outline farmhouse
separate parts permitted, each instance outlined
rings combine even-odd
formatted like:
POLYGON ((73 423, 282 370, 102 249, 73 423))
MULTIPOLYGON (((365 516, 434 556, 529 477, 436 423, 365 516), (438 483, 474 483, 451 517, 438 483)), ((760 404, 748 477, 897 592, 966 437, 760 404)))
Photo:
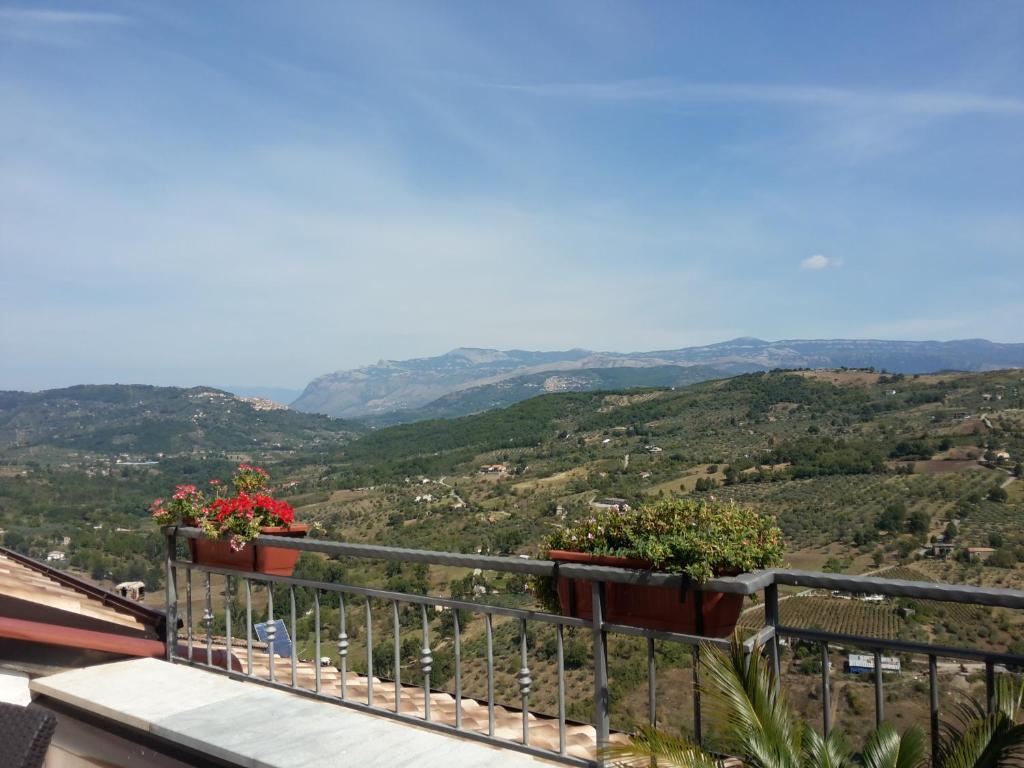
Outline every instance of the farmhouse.
POLYGON ((117 585, 115 591, 123 597, 136 602, 141 602, 145 597, 146 590, 144 582, 140 581, 132 581, 128 582, 123 582, 117 585))
POLYGON ((966 550, 968 557, 971 561, 983 562, 988 560, 995 551, 995 549, 990 547, 967 547, 966 550))
POLYGON ((483 474, 503 474, 508 472, 507 464, 499 463, 497 464, 492 464, 482 465, 479 471, 483 474))
POLYGON ((940 542, 934 542, 931 546, 931 556, 941 559, 945 559, 955 550, 956 546, 952 543, 940 542))

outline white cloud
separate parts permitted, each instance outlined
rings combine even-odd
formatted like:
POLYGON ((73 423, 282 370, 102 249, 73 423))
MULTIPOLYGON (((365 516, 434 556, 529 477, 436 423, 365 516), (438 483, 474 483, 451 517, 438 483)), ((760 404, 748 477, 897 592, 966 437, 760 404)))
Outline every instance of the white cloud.
POLYGON ((950 116, 970 114, 1024 115, 1024 99, 951 90, 897 91, 833 87, 813 85, 795 85, 680 82, 662 79, 624 81, 521 84, 490 84, 495 88, 537 95, 597 101, 638 101, 692 103, 759 103, 783 105, 803 105, 824 108, 934 116, 950 116))
POLYGON ((73 11, 34 9, 0 9, 0 21, 12 23, 62 25, 91 24, 120 24, 129 22, 129 18, 120 14, 104 12, 84 11, 73 11))
POLYGON ((815 254, 802 260, 800 265, 801 269, 808 270, 822 270, 828 268, 839 268, 842 264, 841 259, 826 256, 822 254, 815 254))
POLYGON ((72 11, 45 9, 0 9, 0 38, 10 38, 25 43, 64 46, 73 46, 103 30, 113 29, 132 23, 132 19, 122 14, 94 11, 72 11))

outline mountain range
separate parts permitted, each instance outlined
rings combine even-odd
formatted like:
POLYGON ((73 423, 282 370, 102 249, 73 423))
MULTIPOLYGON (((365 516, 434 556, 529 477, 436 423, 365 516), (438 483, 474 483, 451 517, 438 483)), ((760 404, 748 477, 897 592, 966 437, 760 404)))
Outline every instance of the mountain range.
POLYGON ((949 341, 835 340, 794 340, 766 341, 754 338, 741 338, 704 346, 636 353, 601 352, 579 349, 549 352, 460 348, 439 356, 378 363, 356 369, 330 373, 314 379, 291 405, 295 410, 361 420, 377 425, 460 416, 504 406, 547 392, 611 389, 651 386, 677 386, 759 370, 807 368, 873 368, 894 373, 914 374, 948 370, 977 371, 1024 367, 1024 343, 997 343, 980 339, 949 341))

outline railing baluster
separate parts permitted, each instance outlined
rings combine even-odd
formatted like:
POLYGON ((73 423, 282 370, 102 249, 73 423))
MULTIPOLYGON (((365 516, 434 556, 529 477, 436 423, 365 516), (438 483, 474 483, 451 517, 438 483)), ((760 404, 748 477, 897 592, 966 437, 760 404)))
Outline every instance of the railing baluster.
POLYGON ((401 706, 401 654, 399 609, 397 600, 392 600, 392 610, 394 634, 394 670, 393 674, 394 682, 395 712, 400 714, 401 706))
POLYGON ((874 676, 875 710, 876 727, 880 726, 884 719, 884 703, 883 688, 882 665, 882 655, 880 650, 874 650, 874 676))
POLYGON ((167 558, 165 600, 165 636, 166 656, 168 663, 176 657, 177 637, 177 607, 177 568, 171 564, 176 560, 177 548, 176 527, 171 527, 166 537, 166 554, 167 558))
POLYGON ((655 644, 653 638, 647 638, 647 645, 648 675, 648 711, 649 723, 652 727, 656 727, 657 722, 656 715, 656 669, 655 644))
POLYGON ((247 676, 253 676, 253 639, 252 635, 253 631, 252 610, 252 584, 249 578, 243 577, 245 585, 246 601, 246 626, 247 676))
POLYGON ((937 665, 937 657, 933 654, 928 656, 929 664, 930 724, 932 768, 941 768, 940 745, 939 695, 937 665))
POLYGON ((779 607, 778 586, 770 583, 765 589, 765 619, 766 625, 771 626, 774 630, 769 641, 769 653, 775 688, 779 690, 781 683, 780 652, 779 638, 777 632, 779 621, 779 607))
POLYGON ((320 590, 315 588, 313 592, 314 600, 315 653, 315 693, 321 694, 322 655, 321 644, 321 637, 320 590))
POLYGON ((830 734, 832 725, 831 718, 830 663, 829 650, 829 646, 827 642, 821 642, 822 679, 821 687, 822 695, 823 719, 823 735, 827 738, 830 734))
POLYGON ((296 620, 296 603, 294 586, 289 585, 289 589, 291 650, 291 687, 297 687, 297 643, 296 620))
POLYGON ((268 674, 270 682, 276 682, 275 659, 275 648, 276 628, 274 620, 273 583, 268 581, 266 587, 268 596, 266 630, 268 658, 268 674))
POLYGON ((207 666, 212 666, 212 629, 214 617, 212 607, 212 578, 210 572, 206 572, 205 577, 205 601, 202 622, 206 636, 206 646, 207 666))
POLYGON ((606 636, 603 626, 603 583, 595 580, 591 582, 592 608, 592 628, 594 663, 594 724, 596 735, 596 745, 599 754, 607 747, 610 727, 609 716, 609 695, 607 675, 606 636))
MULTIPOLYGON (((703 732, 702 709, 700 677, 701 653, 699 645, 693 645, 693 670, 692 674, 693 690, 694 739, 698 746, 703 746, 703 732)), ((703 604, 703 591, 696 591, 693 595, 694 599, 695 621, 697 634, 703 637, 704 627, 703 604)))
POLYGON ((567 747, 566 740, 565 684, 564 655, 564 627, 560 622, 556 627, 556 655, 558 694, 559 755, 565 755, 567 747))
POLYGON ((186 617, 187 639, 187 657, 189 662, 193 662, 193 622, 192 599, 192 571, 191 567, 186 567, 186 574, 187 578, 186 585, 186 617))
POLYGON ((488 735, 493 736, 495 729, 495 712, 494 679, 493 636, 492 614, 488 611, 485 615, 486 643, 487 680, 488 714, 488 735))
POLYGON ((226 574, 225 579, 224 600, 225 598, 225 669, 229 671, 233 671, 232 659, 233 655, 232 649, 233 645, 232 632, 232 608, 231 577, 226 574))
POLYGON ((371 599, 368 597, 366 601, 366 632, 367 654, 367 705, 373 707, 373 694, 374 690, 373 679, 373 636, 371 599))
POLYGON ((432 665, 432 653, 430 647, 429 622, 425 603, 421 605, 422 632, 421 667, 424 678, 424 719, 429 722, 431 718, 431 690, 430 686, 432 665))
POLYGON ((461 631, 459 615, 459 609, 452 608, 453 615, 454 645, 455 687, 455 728, 460 729, 462 725, 462 685, 461 662, 461 631))
POLYGON ((523 617, 520 621, 520 644, 521 666, 517 674, 517 680, 520 690, 522 715, 523 745, 529 745, 529 710, 528 706, 532 680, 528 664, 528 652, 527 621, 523 617))
POLYGON ((347 697, 347 659, 349 644, 349 640, 346 631, 346 610, 344 597, 343 593, 339 592, 339 624, 338 645, 340 673, 341 678, 340 683, 340 698, 344 701, 347 697))
POLYGON ((701 654, 700 649, 698 645, 691 645, 691 661, 692 697, 694 740, 698 745, 702 745, 703 740, 702 727, 702 719, 700 689, 700 676, 701 654))
POLYGON ((990 715, 995 711, 996 703, 995 677, 994 662, 991 658, 985 658, 985 673, 986 701, 987 711, 990 715))

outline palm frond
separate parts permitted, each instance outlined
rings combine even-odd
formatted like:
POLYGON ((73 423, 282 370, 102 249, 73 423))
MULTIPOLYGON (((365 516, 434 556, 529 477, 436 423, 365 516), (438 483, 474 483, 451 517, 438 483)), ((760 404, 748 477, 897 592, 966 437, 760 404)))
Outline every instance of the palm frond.
POLYGON ((830 733, 828 737, 823 737, 811 729, 807 729, 803 768, 845 768, 851 761, 851 752, 844 738, 837 732, 830 733))
POLYGON ((726 724, 734 743, 729 744, 730 750, 736 751, 751 768, 797 768, 800 763, 805 727, 789 706, 784 694, 775 684, 774 676, 758 645, 749 652, 735 637, 728 652, 709 645, 702 646, 702 677, 701 690, 708 702, 710 714, 726 724))
POLYGON ((716 768, 716 758, 685 738, 668 734, 651 726, 642 726, 632 735, 630 743, 612 745, 604 750, 603 756, 622 768, 648 768, 654 764, 659 768, 716 768))
POLYGON ((924 764, 926 757, 926 746, 924 733, 918 728, 910 728, 901 736, 889 723, 884 723, 869 737, 861 755, 861 761, 866 768, 918 768, 924 764))
POLYGON ((1007 678, 999 678, 995 690, 995 705, 991 714, 987 712, 986 706, 979 701, 971 700, 962 703, 955 708, 951 718, 943 722, 940 749, 941 761, 944 768, 1005 768, 1024 765, 1024 726, 1015 724, 1024 700, 1024 685, 1019 686, 1007 678))

